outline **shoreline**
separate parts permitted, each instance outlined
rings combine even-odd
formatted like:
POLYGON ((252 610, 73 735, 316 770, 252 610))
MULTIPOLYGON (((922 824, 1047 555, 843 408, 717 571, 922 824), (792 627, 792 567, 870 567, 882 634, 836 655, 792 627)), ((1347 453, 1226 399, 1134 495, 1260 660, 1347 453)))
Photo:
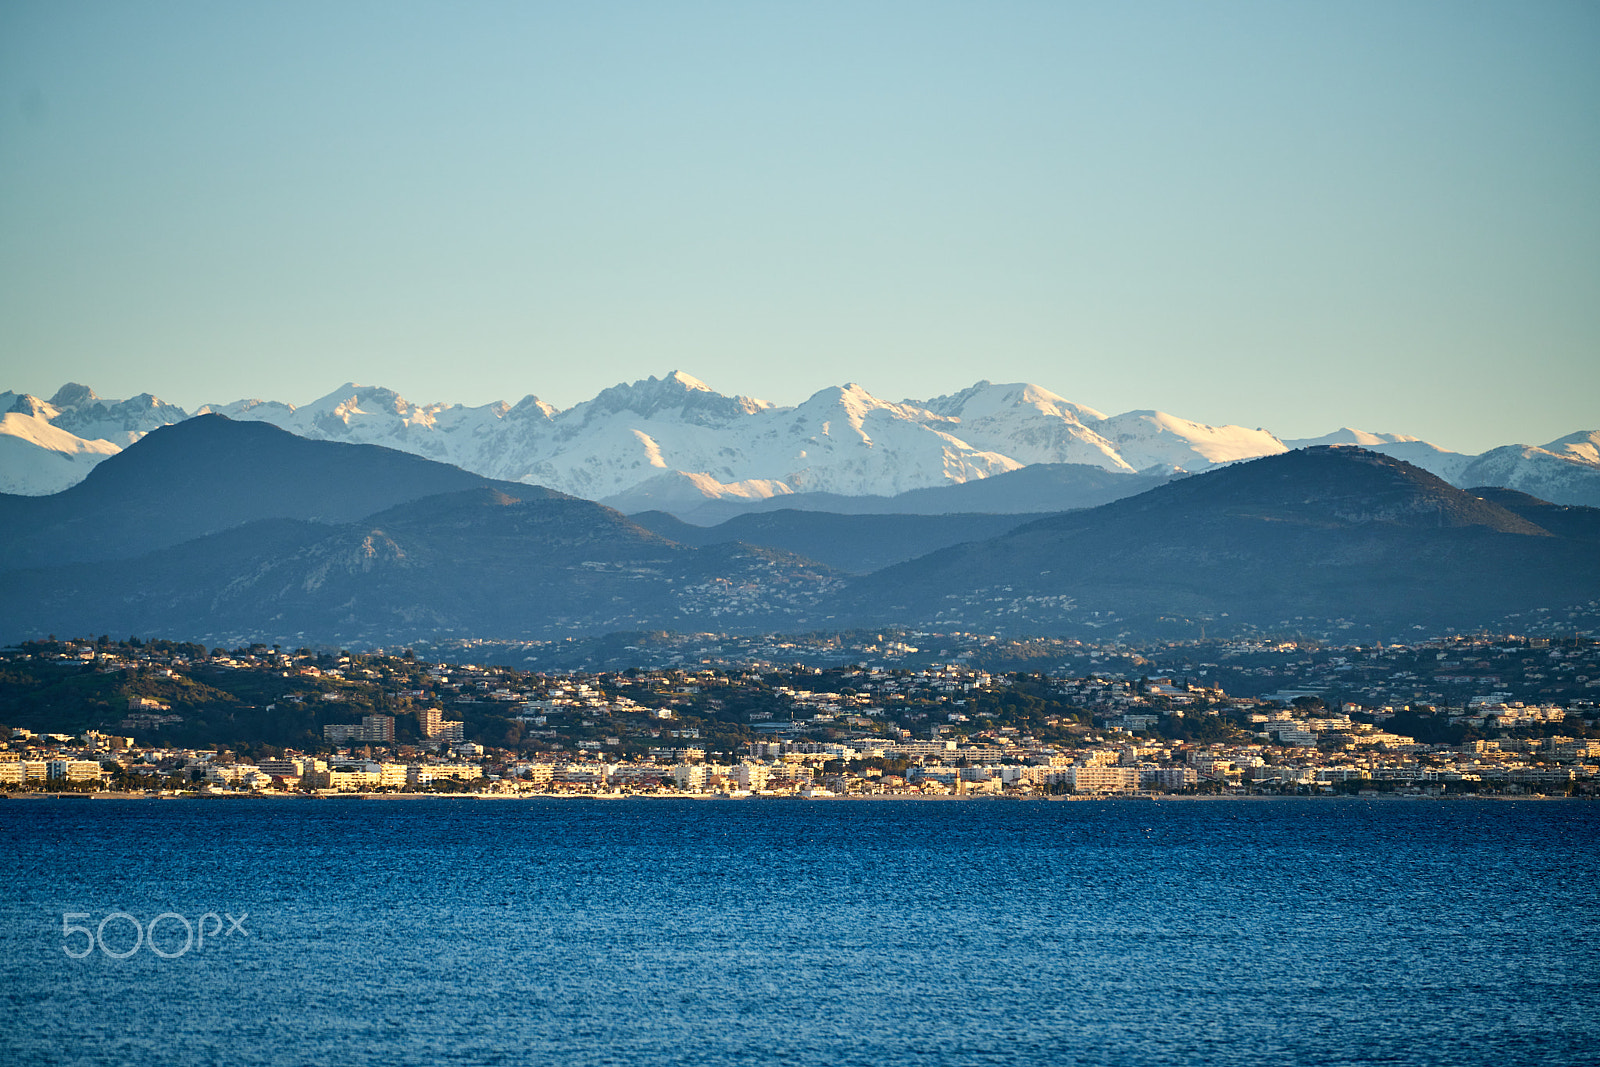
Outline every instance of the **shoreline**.
POLYGON ((142 792, 99 791, 90 793, 25 792, 0 794, 0 800, 247 801, 403 800, 408 801, 653 800, 735 801, 800 800, 822 802, 1022 802, 1071 803, 1106 801, 1161 803, 1225 802, 1274 802, 1304 800, 1450 801, 1471 800, 1506 802, 1574 801, 1595 800, 1593 796, 1533 795, 1508 795, 1465 793, 1435 795, 1387 793, 1365 796, 1345 794, 1279 795, 1224 794, 1066 794, 1018 796, 981 795, 864 794, 805 797, 790 794, 646 793, 347 793, 318 794, 274 793, 154 794, 142 792))

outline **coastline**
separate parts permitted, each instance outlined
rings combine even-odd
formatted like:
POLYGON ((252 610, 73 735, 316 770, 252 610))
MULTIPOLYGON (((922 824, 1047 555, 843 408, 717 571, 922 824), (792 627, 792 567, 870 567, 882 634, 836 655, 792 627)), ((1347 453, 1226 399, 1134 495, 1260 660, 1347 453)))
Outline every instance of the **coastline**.
POLYGON ((1237 794, 1071 794, 1021 796, 981 795, 864 794, 804 797, 790 794, 646 793, 424 793, 359 792, 323 794, 275 793, 152 794, 144 792, 101 791, 90 793, 33 792, 0 794, 0 800, 245 801, 403 800, 407 801, 654 800, 736 801, 801 800, 820 802, 1021 802, 1046 803, 1110 801, 1160 803, 1229 802, 1272 802, 1308 800, 1408 802, 1412 801, 1475 800, 1503 802, 1574 801, 1594 800, 1589 796, 1537 795, 1507 795, 1464 793, 1435 795, 1387 793, 1365 796, 1346 794, 1277 795, 1237 794))

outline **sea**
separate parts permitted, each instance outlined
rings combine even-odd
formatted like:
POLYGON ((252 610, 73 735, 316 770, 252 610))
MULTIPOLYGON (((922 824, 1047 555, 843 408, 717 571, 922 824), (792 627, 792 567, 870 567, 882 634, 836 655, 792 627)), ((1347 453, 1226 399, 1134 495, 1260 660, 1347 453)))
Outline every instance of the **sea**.
POLYGON ((1393 798, 1085 800, 487 799, 445 798, 338 800, 8 800, 0 803, 0 1064, 559 1064, 563 1065, 1258 1064, 1550 1065, 1600 1063, 1600 803, 1592 801, 1393 798))

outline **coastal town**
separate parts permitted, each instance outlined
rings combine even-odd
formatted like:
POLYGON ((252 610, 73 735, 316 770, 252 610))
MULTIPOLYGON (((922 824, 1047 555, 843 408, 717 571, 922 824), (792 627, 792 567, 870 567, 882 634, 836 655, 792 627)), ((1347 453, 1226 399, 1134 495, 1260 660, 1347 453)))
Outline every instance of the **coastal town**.
POLYGON ((162 640, 51 639, 0 650, 0 788, 6 795, 271 796, 324 797, 399 794, 762 797, 1059 797, 1181 795, 1594 795, 1600 787, 1600 644, 1588 637, 1452 636, 1409 644, 1347 646, 1274 640, 1174 644, 1151 648, 1072 641, 1005 641, 979 634, 876 633, 757 639, 702 635, 633 648, 638 660, 676 660, 617 670, 531 671, 501 664, 430 661, 411 649, 390 653, 252 645, 230 650, 162 640))

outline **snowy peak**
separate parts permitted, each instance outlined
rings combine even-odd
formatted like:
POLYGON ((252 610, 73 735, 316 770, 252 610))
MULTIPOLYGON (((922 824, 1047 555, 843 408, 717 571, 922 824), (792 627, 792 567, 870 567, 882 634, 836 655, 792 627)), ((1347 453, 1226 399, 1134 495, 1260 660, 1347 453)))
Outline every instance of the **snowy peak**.
POLYGON ((1582 456, 1583 440, 1573 441, 1564 438, 1559 441, 1563 446, 1576 445, 1577 451, 1557 452, 1528 445, 1509 445, 1490 450, 1471 460, 1458 475, 1459 484, 1465 487, 1488 486, 1514 489, 1556 503, 1600 507, 1600 465, 1587 460, 1582 456))
POLYGON ((1028 383, 995 384, 984 379, 957 393, 922 401, 906 400, 905 404, 918 406, 939 415, 966 420, 974 420, 1015 413, 1019 409, 1030 410, 1065 421, 1081 423, 1102 421, 1106 416, 1092 408, 1073 403, 1043 387, 1028 383))
POLYGON ((1600 430, 1593 431, 1579 431, 1557 439, 1543 446, 1543 450, 1553 454, 1600 466, 1600 430))
MULTIPOLYGON (((54 426, 43 416, 14 411, 0 416, 3 421, 3 433, 5 437, 37 446, 65 456, 89 455, 101 458, 121 451, 117 444, 104 440, 86 440, 54 426)), ((17 490, 5 489, 10 493, 17 490)))
POLYGON ((1023 383, 997 385, 983 380, 963 391, 924 402, 921 406, 935 417, 950 421, 949 432, 977 447, 1012 457, 1022 463, 1077 463, 1130 473, 1134 469, 1093 426, 1105 418, 1099 411, 1075 404, 1038 385, 1023 383))
POLYGON ((1190 470, 1286 452, 1288 447, 1271 433, 1262 429, 1251 430, 1236 426, 1211 426, 1152 410, 1138 410, 1102 420, 1094 427, 1116 450, 1123 460, 1136 469, 1168 465, 1190 470))
POLYGON ((855 384, 821 390, 796 408, 780 408, 745 397, 728 397, 695 387, 687 376, 671 376, 610 388, 594 400, 552 417, 550 434, 537 443, 538 456, 516 477, 594 499, 613 501, 676 499, 690 491, 704 498, 753 500, 806 489, 856 495, 916 488, 979 477, 1018 465, 1006 457, 989 455, 923 425, 927 413, 883 401, 855 384))
POLYGON ((49 418, 55 427, 87 440, 106 440, 122 446, 132 443, 150 431, 190 417, 184 409, 166 403, 147 392, 123 401, 101 399, 91 388, 71 382, 57 392, 48 405, 57 412, 49 418))
POLYGON ((1284 440, 1283 444, 1292 449, 1330 445, 1353 445, 1370 449, 1379 449, 1388 444, 1420 442, 1419 438, 1401 434, 1374 433, 1349 427, 1343 427, 1336 431, 1314 438, 1284 440))
POLYGON ((94 402, 100 399, 96 393, 89 387, 78 383, 68 383, 61 387, 51 399, 50 404, 58 409, 70 408, 94 402))
POLYGON ((830 436, 847 426, 863 439, 870 442, 870 436, 865 429, 867 421, 875 417, 916 422, 920 414, 919 410, 879 399, 857 384, 849 383, 841 387, 828 387, 814 394, 794 410, 797 418, 804 420, 822 420, 821 434, 830 436))
POLYGON ((673 371, 663 378, 653 377, 627 384, 620 384, 604 390, 592 400, 575 406, 570 412, 584 419, 594 416, 628 413, 649 418, 674 414, 684 421, 700 425, 724 424, 770 407, 766 402, 746 397, 729 397, 715 392, 698 379, 678 371, 673 371))
POLYGON ((5 412, 0 424, 0 492, 40 495, 58 492, 82 480, 94 465, 158 427, 189 418, 188 413, 147 393, 122 401, 101 399, 90 387, 68 382, 47 403, 29 394, 0 393, 0 409, 5 412))
POLYGON ((206 414, 219 414, 234 420, 275 422, 279 419, 285 419, 296 410, 294 404, 258 399, 244 399, 228 404, 205 404, 195 412, 196 416, 206 414))
POLYGON ((894 492, 985 477, 1021 465, 1006 457, 988 452, 952 435, 953 421, 933 418, 923 409, 882 400, 855 383, 822 389, 790 412, 778 412, 791 439, 801 446, 794 454, 795 469, 789 480, 797 490, 836 492, 851 495, 876 494, 875 482, 896 486, 894 492))
POLYGON ((672 370, 662 381, 680 385, 687 390, 693 391, 714 392, 711 388, 699 379, 678 370, 672 370))
POLYGON ((8 391, 0 394, 0 413, 15 413, 30 417, 41 416, 47 420, 55 418, 60 413, 58 409, 30 394, 16 394, 8 391))
POLYGON ((104 440, 86 440, 53 425, 45 413, 56 410, 26 394, 11 405, 12 409, 0 416, 0 492, 27 495, 47 495, 62 491, 81 481, 98 462, 121 450, 118 444, 104 440), (21 400, 32 400, 42 411, 29 411, 21 400))
POLYGON ((559 409, 543 401, 533 394, 529 394, 515 405, 505 409, 502 417, 513 419, 533 418, 545 420, 549 420, 557 414, 559 409))
POLYGON ((334 433, 348 432, 351 427, 361 422, 372 422, 386 426, 392 431, 414 424, 431 424, 431 412, 425 408, 416 408, 394 391, 383 387, 364 387, 354 383, 347 383, 338 389, 296 411, 297 421, 314 423, 334 433))

